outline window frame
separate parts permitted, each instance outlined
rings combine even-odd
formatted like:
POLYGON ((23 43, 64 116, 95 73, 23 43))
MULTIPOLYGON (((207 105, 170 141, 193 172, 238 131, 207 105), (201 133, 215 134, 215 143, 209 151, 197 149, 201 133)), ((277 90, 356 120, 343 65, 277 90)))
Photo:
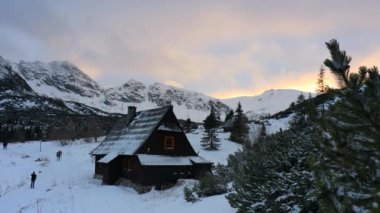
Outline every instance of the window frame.
POLYGON ((175 137, 173 136, 165 136, 164 139, 164 149, 167 150, 174 150, 175 148, 175 137))

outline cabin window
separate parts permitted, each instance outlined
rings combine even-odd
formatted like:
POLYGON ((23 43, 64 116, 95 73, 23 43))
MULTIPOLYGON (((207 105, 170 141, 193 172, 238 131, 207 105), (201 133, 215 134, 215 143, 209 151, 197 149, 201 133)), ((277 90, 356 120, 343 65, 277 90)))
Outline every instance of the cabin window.
POLYGON ((165 136, 164 146, 165 150, 173 150, 175 147, 175 137, 171 136, 165 136))
POLYGON ((128 158, 124 160, 124 170, 129 171, 133 170, 132 169, 132 163, 130 158, 128 158))

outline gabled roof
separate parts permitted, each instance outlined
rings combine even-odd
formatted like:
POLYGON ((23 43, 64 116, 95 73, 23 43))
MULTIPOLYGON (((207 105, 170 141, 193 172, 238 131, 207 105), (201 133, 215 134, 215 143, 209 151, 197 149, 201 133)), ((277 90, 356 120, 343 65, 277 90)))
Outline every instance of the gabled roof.
POLYGON ((101 155, 111 153, 116 153, 119 155, 130 155, 134 154, 137 150, 149 137, 158 126, 165 115, 173 106, 164 106, 164 107, 142 111, 136 113, 136 115, 128 125, 128 122, 113 129, 110 133, 100 145, 93 150, 90 154, 95 155, 101 155))

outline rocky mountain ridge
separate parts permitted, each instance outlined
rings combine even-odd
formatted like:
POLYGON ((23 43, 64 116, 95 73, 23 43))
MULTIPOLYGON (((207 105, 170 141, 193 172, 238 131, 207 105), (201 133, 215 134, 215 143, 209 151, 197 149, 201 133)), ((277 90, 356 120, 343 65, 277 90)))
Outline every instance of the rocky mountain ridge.
POLYGON ((211 104, 222 117, 230 110, 236 108, 238 102, 241 102, 246 113, 252 118, 262 115, 272 114, 287 108, 291 102, 295 101, 297 97, 302 92, 295 90, 269 90, 258 96, 242 97, 220 100, 200 93, 158 83, 154 83, 150 85, 131 79, 127 81, 123 85, 110 88, 104 88, 73 64, 66 61, 55 61, 47 63, 38 61, 32 62, 27 62, 23 61, 16 63, 1 58, 2 67, 10 66, 13 71, 19 75, 18 81, 25 80, 21 85, 27 84, 31 90, 40 95, 63 100, 81 103, 111 113, 126 113, 127 106, 134 105, 140 110, 152 108, 170 103, 174 106, 174 110, 177 116, 182 119, 190 118, 194 121, 200 122, 206 117, 210 110, 211 104))
POLYGON ((138 107, 138 111, 165 105, 169 103, 173 104, 176 114, 181 118, 185 119, 189 117, 196 121, 202 121, 210 110, 211 104, 215 107, 217 112, 223 115, 229 110, 229 107, 217 99, 210 97, 198 92, 195 92, 169 86, 159 83, 154 83, 150 85, 146 85, 138 81, 131 79, 121 86, 106 89, 102 87, 72 63, 65 61, 55 61, 47 63, 38 61, 30 62, 23 61, 16 63, 8 61, 14 71, 19 74, 37 94, 66 101, 72 101, 88 105, 112 113, 125 113, 124 110, 128 105, 134 105, 138 107))

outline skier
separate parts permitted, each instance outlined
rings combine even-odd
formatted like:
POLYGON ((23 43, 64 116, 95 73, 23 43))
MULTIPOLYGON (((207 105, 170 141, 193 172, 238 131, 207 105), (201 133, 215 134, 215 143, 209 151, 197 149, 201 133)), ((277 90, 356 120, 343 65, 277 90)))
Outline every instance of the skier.
POLYGON ((33 173, 31 175, 31 188, 34 188, 34 186, 37 176, 33 170, 33 173))
POLYGON ((56 154, 57 160, 58 161, 60 161, 62 155, 62 151, 59 150, 56 154))
POLYGON ((7 142, 3 142, 3 149, 7 149, 8 142, 7 144, 7 142))

